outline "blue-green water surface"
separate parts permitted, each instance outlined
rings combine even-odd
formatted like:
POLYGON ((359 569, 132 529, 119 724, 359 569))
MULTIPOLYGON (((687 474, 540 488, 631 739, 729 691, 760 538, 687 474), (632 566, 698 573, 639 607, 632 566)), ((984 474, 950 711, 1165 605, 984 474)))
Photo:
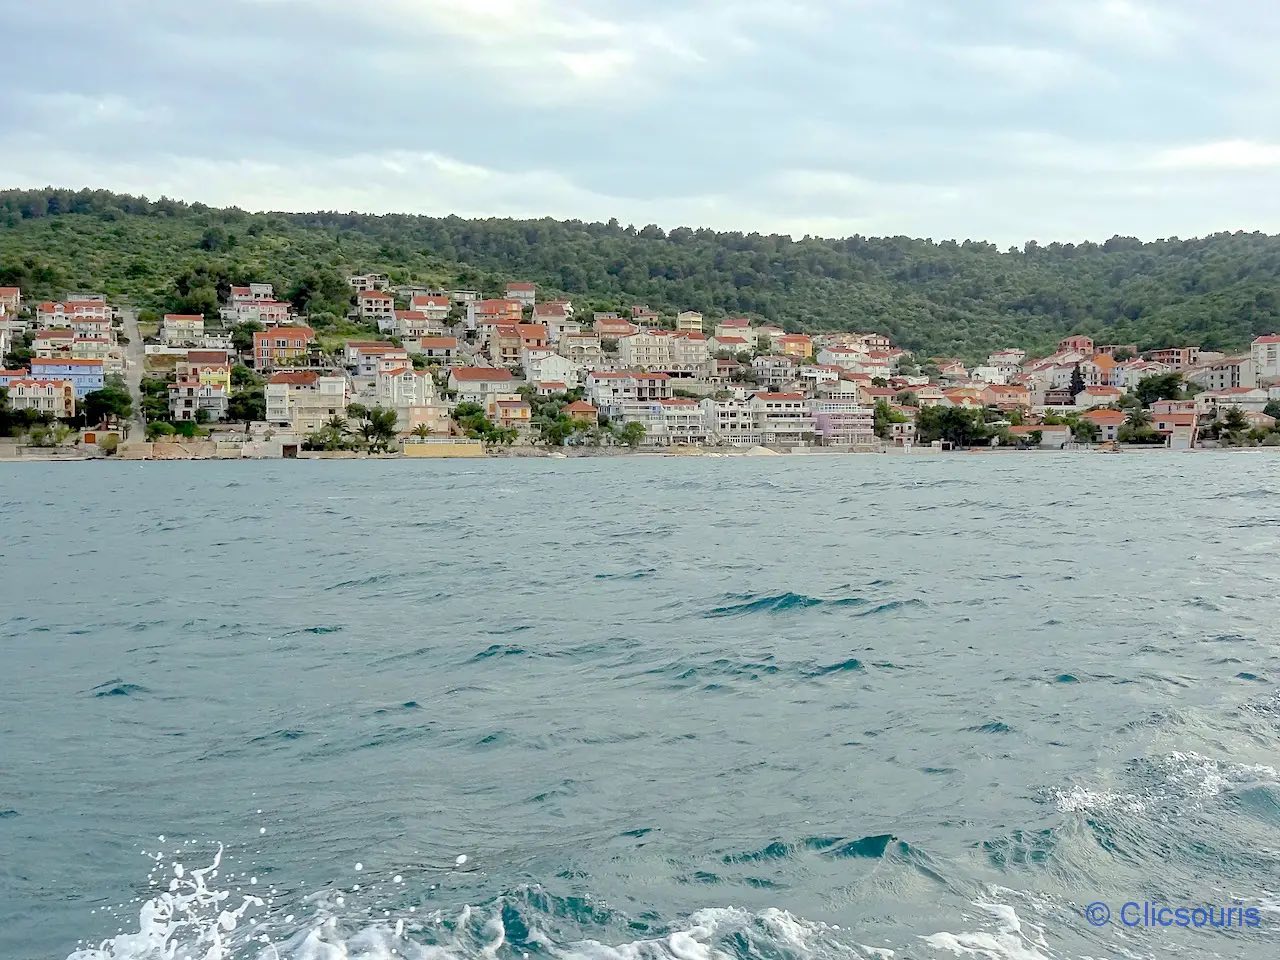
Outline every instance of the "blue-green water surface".
POLYGON ((650 458, 452 462, 97 463, 6 466, 0 656, 0 958, 262 958, 684 960, 1163 957, 1275 958, 1280 938, 1280 459, 1271 453, 714 459, 650 458), (1146 902, 1257 906, 1261 926, 1229 929, 1091 927, 1084 905, 1146 902))

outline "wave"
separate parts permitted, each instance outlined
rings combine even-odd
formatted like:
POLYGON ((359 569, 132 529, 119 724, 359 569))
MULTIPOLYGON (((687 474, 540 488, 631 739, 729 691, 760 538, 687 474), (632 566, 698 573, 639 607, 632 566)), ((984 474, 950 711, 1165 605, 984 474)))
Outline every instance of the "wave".
POLYGON ((704 618, 719 618, 748 616, 756 614, 779 614, 802 610, 820 609, 831 610, 858 610, 852 615, 861 616, 881 614, 924 605, 920 599, 894 600, 877 603, 871 600, 856 596, 827 599, 788 591, 780 594, 729 594, 725 598, 729 602, 713 608, 704 614, 704 618))

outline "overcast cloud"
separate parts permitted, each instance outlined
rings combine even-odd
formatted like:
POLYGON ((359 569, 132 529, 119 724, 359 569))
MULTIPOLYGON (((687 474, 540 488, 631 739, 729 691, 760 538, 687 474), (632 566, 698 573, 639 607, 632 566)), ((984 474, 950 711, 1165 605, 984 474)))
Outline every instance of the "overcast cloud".
POLYGON ((545 216, 830 235, 855 233, 991 239, 997 242, 1102 239, 1118 232, 1150 238, 1240 229, 1280 230, 1280 5, 1247 0, 687 0, 0 0, 0 34, 8 39, 0 95, 0 186, 95 186, 256 209, 329 209, 485 216, 545 216))

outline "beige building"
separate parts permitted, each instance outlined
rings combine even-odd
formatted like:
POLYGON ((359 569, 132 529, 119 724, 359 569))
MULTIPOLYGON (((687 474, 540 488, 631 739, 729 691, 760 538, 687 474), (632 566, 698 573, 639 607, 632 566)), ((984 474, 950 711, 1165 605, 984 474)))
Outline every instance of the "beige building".
POLYGON ((314 371, 278 372, 269 379, 265 389, 268 422, 289 427, 297 434, 315 433, 333 416, 345 416, 349 403, 348 381, 344 375, 322 375, 314 371))

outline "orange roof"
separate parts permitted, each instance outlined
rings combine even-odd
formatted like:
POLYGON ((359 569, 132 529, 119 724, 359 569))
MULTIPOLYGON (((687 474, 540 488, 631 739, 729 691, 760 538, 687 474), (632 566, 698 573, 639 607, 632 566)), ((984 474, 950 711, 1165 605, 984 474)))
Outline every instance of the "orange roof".
POLYGON ((536 284, 532 282, 518 281, 513 281, 506 284, 506 289, 510 291, 514 290, 524 292, 536 291, 536 284))
POLYGON ((747 340, 744 338, 732 335, 728 335, 716 338, 720 344, 746 344, 747 340))
POLYGON ((441 336, 437 337, 423 337, 418 340, 419 344, 422 349, 456 349, 458 345, 458 341, 456 337, 448 337, 441 336))
POLYGON ((11 297, 18 294, 21 292, 19 287, 10 286, 6 287, 0 287, 0 296, 7 297, 11 297))
POLYGON ((294 340, 301 339, 310 340, 315 338, 314 330, 306 326, 282 326, 269 330, 254 332, 254 341, 265 340, 281 337, 294 340))
POLYGON ((1105 386, 1090 386, 1085 388, 1084 392, 1097 395, 1122 395, 1123 391, 1119 387, 1105 386))
POLYGON ((34 339, 42 339, 57 338, 61 339, 74 338, 75 336, 74 332, 67 328, 58 328, 60 329, 42 330, 37 331, 34 335, 34 339))
POLYGON ((1105 354, 1098 354, 1091 358, 1090 362, 1102 369, 1109 370, 1115 367, 1117 362, 1112 356, 1105 354))
POLYGON ((551 389, 555 388, 564 389, 568 386, 565 382, 561 381, 543 380, 545 381, 539 381, 539 387, 546 389, 551 389))
POLYGON ((564 411, 570 413, 596 414, 598 410, 591 404, 583 400, 577 400, 565 407, 564 411))
POLYGON ((1253 341, 1254 344, 1280 344, 1280 334, 1272 334, 1270 335, 1264 335, 1260 336, 1253 341))
POLYGON ((698 406, 697 402, 688 398, 666 398, 658 400, 662 406, 682 407, 689 407, 698 406))
POLYGON ((74 387, 73 382, 68 380, 38 379, 33 378, 29 379, 15 379, 9 382, 11 386, 59 386, 65 389, 74 387))
POLYGON ((1098 425, 1113 425, 1125 422, 1126 416, 1122 411, 1112 410, 1091 410, 1083 414, 1084 418, 1098 425))
POLYGON ((451 375, 455 380, 467 382, 500 381, 509 381, 515 379, 509 370, 501 368, 459 367, 451 370, 451 375))
POLYGON ((33 368, 38 365, 77 366, 101 366, 104 362, 99 359, 83 359, 61 358, 54 359, 42 358, 34 358, 30 361, 33 368))
POLYGON ((358 293, 358 299, 369 300, 380 300, 378 301, 394 300, 394 296, 383 291, 378 291, 370 290, 368 291, 362 291, 358 293))
POLYGON ((269 384, 285 384, 301 386, 312 386, 320 379, 318 373, 311 371, 276 372, 269 380, 269 384))
POLYGON ((228 356, 226 351, 220 350, 192 350, 188 352, 186 359, 188 363, 203 363, 219 365, 226 365, 228 362, 228 356))
POLYGON ((165 314, 164 321, 198 321, 203 323, 204 319, 203 315, 165 314))

